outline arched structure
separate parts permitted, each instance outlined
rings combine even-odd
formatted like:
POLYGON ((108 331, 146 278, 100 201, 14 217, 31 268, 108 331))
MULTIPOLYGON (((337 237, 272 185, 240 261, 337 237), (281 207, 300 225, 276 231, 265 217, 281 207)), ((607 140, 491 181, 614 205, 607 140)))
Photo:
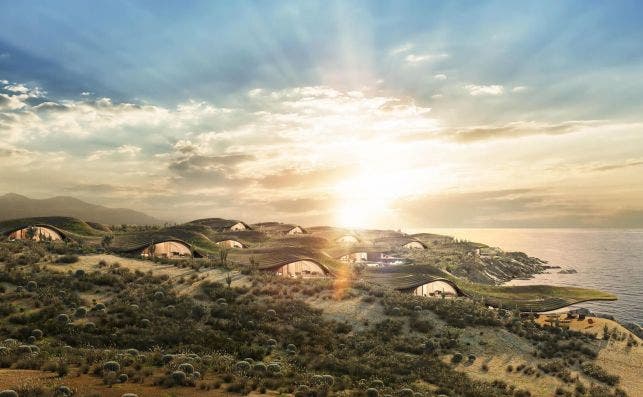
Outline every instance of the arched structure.
POLYGON ((230 248, 245 248, 244 244, 240 242, 237 240, 229 239, 228 239, 216 242, 216 245, 223 247, 230 248))
POLYGON ((413 291, 413 295, 422 296, 454 296, 454 297, 459 295, 457 288, 454 284, 449 281, 445 280, 437 280, 435 281, 428 282, 417 287, 413 291))
POLYGON ((295 226, 286 233, 290 235, 301 234, 305 234, 304 230, 299 226, 295 226))
POLYGON ((349 234, 346 234, 341 236, 335 240, 337 243, 344 244, 356 244, 360 241, 359 240, 358 238, 354 236, 349 234))
POLYGON ((404 248, 411 249, 424 249, 426 248, 425 245, 418 241, 411 241, 403 245, 404 248))
POLYGON ((299 277, 304 278, 317 277, 321 277, 325 276, 327 272, 325 270, 320 264, 312 260, 302 259, 282 265, 276 269, 276 275, 284 277, 299 277))
POLYGON ((9 234, 9 239, 16 240, 29 240, 29 239, 37 241, 54 241, 63 239, 63 235, 53 228, 45 225, 35 225, 19 229, 14 231, 9 234))
POLYGON ((176 240, 167 240, 152 244, 145 248, 141 252, 141 256, 146 257, 153 257, 174 258, 189 257, 193 256, 190 246, 183 242, 176 240))

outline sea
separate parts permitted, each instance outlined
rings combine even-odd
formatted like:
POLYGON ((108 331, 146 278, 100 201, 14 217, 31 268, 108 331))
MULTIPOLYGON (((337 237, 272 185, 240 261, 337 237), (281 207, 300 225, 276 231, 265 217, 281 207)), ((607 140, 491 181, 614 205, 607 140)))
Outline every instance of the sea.
POLYGON ((529 285, 540 284, 574 286, 600 289, 618 295, 618 301, 602 302, 585 302, 575 306, 586 308, 595 313, 609 314, 621 322, 643 323, 643 229, 474 229, 424 229, 423 232, 442 234, 470 241, 482 243, 508 251, 519 251, 546 261, 553 266, 560 266, 564 269, 574 269, 577 273, 563 274, 559 273, 560 269, 551 269, 528 280, 517 279, 510 281, 506 285, 529 285))

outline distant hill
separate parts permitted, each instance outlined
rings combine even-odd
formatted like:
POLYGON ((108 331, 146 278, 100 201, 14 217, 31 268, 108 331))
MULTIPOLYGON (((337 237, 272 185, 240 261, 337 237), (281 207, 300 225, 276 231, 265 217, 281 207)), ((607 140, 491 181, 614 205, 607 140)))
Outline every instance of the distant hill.
POLYGON ((61 196, 44 199, 33 199, 14 193, 8 193, 0 197, 0 220, 44 216, 66 216, 79 218, 85 221, 110 225, 119 224, 135 224, 139 225, 162 224, 162 221, 139 211, 121 208, 112 208, 88 203, 72 197, 61 196))

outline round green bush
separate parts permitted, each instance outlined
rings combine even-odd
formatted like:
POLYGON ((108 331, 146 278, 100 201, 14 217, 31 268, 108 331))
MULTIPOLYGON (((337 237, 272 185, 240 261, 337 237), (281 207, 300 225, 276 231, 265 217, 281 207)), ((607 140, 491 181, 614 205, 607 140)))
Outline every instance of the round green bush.
POLYGON ((183 363, 178 366, 178 368, 179 370, 184 372, 187 374, 191 374, 194 372, 194 368, 192 364, 188 363, 183 363))
POLYGON ((38 353, 40 352, 40 348, 38 346, 34 345, 29 345, 29 347, 32 353, 38 353))
POLYGON ((164 364, 168 364, 169 363, 174 359, 174 355, 170 354, 166 354, 162 356, 162 361, 164 364))
POLYGON ((141 326, 145 328, 151 327, 152 323, 149 319, 145 318, 141 319, 141 326))
POLYGON ((369 397, 378 397, 379 395, 379 393, 377 389, 373 388, 368 388, 366 391, 366 396, 369 397))
POLYGON ((399 393, 399 397, 413 397, 414 395, 414 393, 412 389, 406 388, 402 388, 399 393))
POLYGON ((414 308, 415 311, 422 311, 422 307, 418 305, 417 304, 414 308))
POLYGON ((260 362, 258 362, 254 364, 253 369, 254 371, 261 372, 265 372, 267 371, 267 367, 264 363, 260 362))
POLYGON ((371 383, 371 387, 376 388, 382 388, 384 387, 384 383, 383 381, 378 379, 374 379, 371 383))
POLYGON ((88 322, 84 324, 84 329, 87 331, 92 331, 96 329, 96 327, 95 323, 91 322, 88 322))
POLYGON ((251 366, 247 361, 238 361, 235 366, 238 371, 244 372, 250 370, 251 366))
POLYGON ((288 344, 286 348, 287 351, 291 351, 295 352, 297 349, 295 345, 293 344, 288 344))
POLYGON ((137 356, 139 355, 139 351, 137 349, 131 348, 126 350, 126 353, 132 356, 137 356))
POLYGON ((32 353, 31 349, 29 345, 19 345, 17 349, 19 354, 28 354, 32 353))
POLYGON ((201 377, 201 373, 199 371, 195 371, 192 375, 193 378, 196 379, 200 379, 201 377))
POLYGON ((123 373, 120 373, 122 374, 118 375, 117 380, 120 383, 125 383, 127 382, 129 378, 127 374, 123 373))
POLYGON ((250 358, 246 358, 242 361, 245 361, 252 365, 253 363, 254 365, 254 359, 250 358))
POLYGON ((17 392, 13 390, 7 389, 8 390, 4 390, 0 391, 0 397, 19 397, 18 393, 17 392))
POLYGON ((27 283, 26 286, 27 291, 31 292, 35 291, 38 287, 38 286, 37 282, 32 280, 27 283))
POLYGON ((120 365, 118 362, 114 361, 108 361, 103 364, 103 369, 107 371, 115 372, 119 372, 120 370, 120 365))
POLYGON ((104 310, 106 309, 106 305, 102 303, 96 303, 93 308, 93 310, 97 311, 104 310))
POLYGON ((321 385, 323 381, 323 379, 322 375, 313 375, 311 379, 311 382, 315 385, 321 385))
POLYGON ((452 357, 451 361, 454 363, 459 363, 463 360, 463 356, 461 353, 457 352, 452 356, 452 357))
POLYGON ((222 304, 227 303, 226 299, 224 298, 218 298, 216 301, 217 304, 222 304))
POLYGON ((74 315, 77 318, 83 318, 86 316, 87 312, 87 308, 86 308, 82 306, 80 307, 79 307, 75 310, 74 315))
POLYGON ((39 329, 34 329, 31 331, 31 335, 35 337, 37 339, 41 339, 43 336, 43 331, 39 329))
POLYGON ((158 291, 154 293, 154 298, 158 300, 164 299, 165 295, 162 291, 158 291))
POLYGON ((275 310, 273 309, 268 309, 266 313, 269 317, 276 317, 277 314, 275 310))
POLYGON ((328 386, 332 386, 335 382, 334 376, 326 374, 322 376, 322 383, 328 386))
POLYGON ((27 342, 31 344, 34 344, 36 341, 36 337, 32 335, 27 338, 27 342))
POLYGON ((58 323, 62 324, 66 324, 70 322, 70 318, 67 314, 61 313, 63 314, 59 314, 56 319, 58 323))
POLYGON ((274 346, 278 343, 277 342, 276 340, 271 338, 272 339, 268 339, 266 343, 268 343, 266 344, 270 346, 274 346))
POLYGON ((175 384, 182 385, 184 384, 187 378, 187 375, 182 371, 178 370, 173 372, 172 371, 171 377, 175 384))
POLYGON ((401 313, 401 309, 398 307, 393 307, 391 311, 392 315, 399 316, 401 313))
POLYGON ((477 357, 473 354, 469 354, 468 357, 468 361, 471 363, 475 362, 476 358, 477 357))
POLYGON ((134 393, 124 393, 126 394, 122 394, 121 397, 138 397, 138 395, 134 393))
POLYGON ((59 386, 56 390, 54 394, 54 396, 59 397, 68 397, 72 396, 73 392, 72 391, 69 387, 65 386, 59 386))
POLYGON ((0 346, 0 356, 2 356, 8 354, 10 353, 8 352, 10 352, 8 348, 4 346, 0 346))
POLYGON ((267 371, 274 374, 278 373, 281 371, 281 367, 280 364, 276 363, 272 363, 267 366, 267 371))
POLYGON ((76 278, 81 278, 85 276, 85 271, 82 269, 77 269, 74 274, 76 278))

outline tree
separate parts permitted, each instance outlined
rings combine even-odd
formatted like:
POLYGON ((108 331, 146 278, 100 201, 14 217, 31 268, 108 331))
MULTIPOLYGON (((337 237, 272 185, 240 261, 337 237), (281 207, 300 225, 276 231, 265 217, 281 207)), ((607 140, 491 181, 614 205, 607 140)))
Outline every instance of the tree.
POLYGON ((228 273, 225 279, 225 281, 229 289, 231 287, 232 279, 231 275, 229 274, 231 273, 228 273))
POLYGON ((26 236, 29 240, 33 240, 36 236, 37 230, 35 227, 31 226, 27 228, 26 232, 26 236))

